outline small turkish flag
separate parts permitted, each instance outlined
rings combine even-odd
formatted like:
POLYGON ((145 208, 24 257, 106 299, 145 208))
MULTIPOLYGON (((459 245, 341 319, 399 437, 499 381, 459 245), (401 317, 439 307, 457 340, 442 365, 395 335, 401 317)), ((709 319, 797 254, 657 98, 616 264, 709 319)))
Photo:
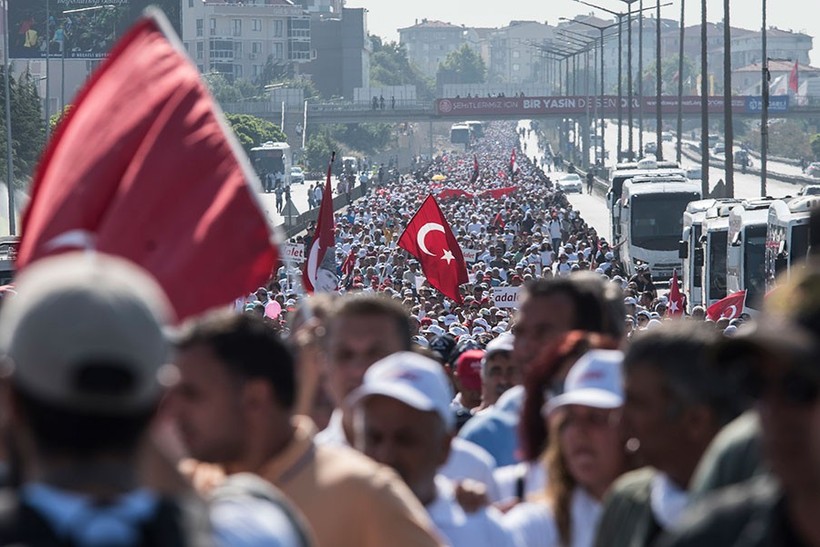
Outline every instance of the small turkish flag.
POLYGON ((303 283, 307 293, 322 292, 332 292, 338 289, 338 278, 336 274, 335 249, 335 230, 333 212, 333 200, 331 182, 331 176, 332 166, 335 159, 335 152, 333 152, 327 170, 326 180, 319 212, 318 221, 312 241, 308 249, 303 274, 303 283))
POLYGON ((796 94, 799 88, 799 82, 798 63, 796 60, 790 73, 788 83, 788 89, 796 94))
POLYGON ((274 233, 256 199, 261 186, 230 129, 224 124, 222 114, 162 13, 154 9, 128 31, 79 94, 73 109, 58 127, 36 171, 31 199, 24 215, 17 264, 19 270, 46 256, 79 248, 123 257, 144 268, 155 277, 170 299, 179 321, 236 299, 268 281, 278 256, 274 233))
POLYGON ((424 273, 431 285, 448 297, 461 304, 462 299, 459 290, 459 286, 468 282, 466 264, 460 247, 451 229, 433 196, 429 195, 407 226, 399 240, 399 246, 418 259, 424 273))
POLYGON ((708 307, 706 314, 711 320, 716 321, 722 318, 733 319, 740 316, 743 312, 746 296, 746 291, 744 290, 729 295, 708 307))
POLYGON ((667 311, 667 315, 671 317, 678 317, 683 315, 685 304, 683 295, 679 290, 677 272, 674 270, 668 297, 669 299, 669 305, 667 311))

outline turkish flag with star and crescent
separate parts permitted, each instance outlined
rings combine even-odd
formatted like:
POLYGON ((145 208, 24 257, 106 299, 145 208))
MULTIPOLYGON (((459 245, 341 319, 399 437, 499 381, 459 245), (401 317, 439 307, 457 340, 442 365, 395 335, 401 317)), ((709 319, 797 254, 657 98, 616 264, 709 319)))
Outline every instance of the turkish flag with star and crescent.
POLYGON ((711 320, 716 321, 722 318, 733 319, 740 316, 743 312, 745 304, 746 295, 746 291, 744 290, 729 295, 708 307, 706 314, 711 320))
POLYGON ((669 292, 668 296, 669 304, 667 312, 667 315, 671 317, 678 317, 684 315, 684 296, 680 291, 678 285, 678 280, 677 271, 674 270, 669 292))
POLYGON ((399 241, 399 246, 418 259, 424 273, 431 285, 448 297, 461 304, 462 298, 459 291, 459 286, 468 282, 468 275, 465 261, 460 247, 435 198, 430 194, 408 224, 399 241))
POLYGON ((151 273, 166 292, 180 321, 225 304, 267 282, 278 258, 276 235, 256 197, 262 186, 221 112, 163 14, 153 9, 126 33, 75 99, 73 108, 59 124, 37 168, 30 201, 25 212, 16 266, 20 272, 42 257, 78 249, 115 255, 129 260, 151 273))

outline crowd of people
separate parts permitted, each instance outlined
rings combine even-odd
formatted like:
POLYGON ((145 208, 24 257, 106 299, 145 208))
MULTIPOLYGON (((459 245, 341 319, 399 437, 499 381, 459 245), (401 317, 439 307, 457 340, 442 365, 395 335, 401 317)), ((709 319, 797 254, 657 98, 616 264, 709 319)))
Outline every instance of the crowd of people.
POLYGON ((647 270, 627 278, 610 246, 553 185, 536 160, 507 161, 520 136, 511 124, 496 124, 469 154, 448 153, 383 186, 337 215, 335 236, 340 290, 303 297, 289 267, 236 305, 172 328, 168 300, 152 278, 129 262, 99 254, 70 253, 37 261, 16 279, 16 296, 4 300, 0 312, 0 349, 5 369, 4 426, 8 485, 0 509, 0 545, 471 546, 744 546, 820 544, 820 317, 820 265, 810 262, 766 300, 761 315, 727 324, 705 320, 702 310, 674 319, 647 270), (459 299, 445 298, 426 281, 418 263, 397 246, 402 229, 431 190, 469 259, 469 279, 459 299), (517 287, 517 302, 498 306, 493 295, 517 287))

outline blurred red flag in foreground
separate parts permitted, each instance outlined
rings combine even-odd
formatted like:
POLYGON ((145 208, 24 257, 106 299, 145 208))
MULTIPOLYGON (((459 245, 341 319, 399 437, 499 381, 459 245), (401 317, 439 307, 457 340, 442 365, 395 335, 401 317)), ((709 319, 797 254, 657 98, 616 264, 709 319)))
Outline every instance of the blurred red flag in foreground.
POLYGON ((230 130, 222 123, 222 115, 161 12, 153 11, 134 25, 83 89, 67 118, 60 124, 35 174, 31 200, 24 215, 17 264, 19 270, 45 256, 82 247, 130 259, 153 274, 169 296, 179 320, 225 304, 267 282, 278 257, 273 231, 257 201, 255 188, 260 185, 230 130))

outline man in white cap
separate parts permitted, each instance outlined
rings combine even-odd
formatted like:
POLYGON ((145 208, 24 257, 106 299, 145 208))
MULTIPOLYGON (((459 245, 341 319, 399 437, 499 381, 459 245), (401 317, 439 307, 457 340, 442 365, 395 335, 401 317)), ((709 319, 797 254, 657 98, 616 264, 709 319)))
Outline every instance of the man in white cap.
POLYGON ((448 380, 440 364, 428 358, 412 352, 399 352, 378 361, 365 374, 363 385, 350 395, 349 406, 355 409, 356 446, 368 456, 395 469, 426 508, 433 522, 454 547, 468 547, 517 545, 516 539, 500 524, 500 514, 493 509, 483 509, 467 515, 455 500, 452 484, 437 472, 448 459, 455 421, 450 405, 452 394, 448 380))
POLYGON ((481 364, 482 396, 482 402, 477 412, 483 411, 493 406, 501 395, 512 387, 520 384, 523 379, 519 362, 512 359, 514 336, 509 333, 503 333, 488 343, 481 364))

